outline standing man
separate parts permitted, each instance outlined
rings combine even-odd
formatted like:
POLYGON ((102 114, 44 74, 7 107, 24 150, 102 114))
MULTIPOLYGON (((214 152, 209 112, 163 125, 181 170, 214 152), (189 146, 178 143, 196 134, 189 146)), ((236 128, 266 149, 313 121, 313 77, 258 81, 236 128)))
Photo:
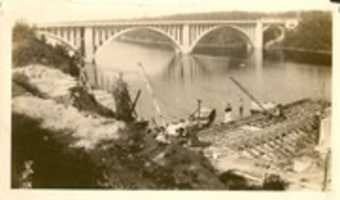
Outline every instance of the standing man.
POLYGON ((243 99, 244 98, 240 97, 240 101, 239 112, 239 117, 242 118, 243 118, 244 114, 244 104, 243 99))
POLYGON ((233 121, 232 116, 232 107, 230 103, 227 103, 227 105, 224 111, 225 113, 224 117, 224 121, 222 122, 227 123, 233 121))

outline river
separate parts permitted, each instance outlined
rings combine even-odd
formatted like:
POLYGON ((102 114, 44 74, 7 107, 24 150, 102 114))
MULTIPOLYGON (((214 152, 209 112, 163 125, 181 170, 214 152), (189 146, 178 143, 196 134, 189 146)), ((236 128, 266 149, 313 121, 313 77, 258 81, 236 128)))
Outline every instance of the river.
POLYGON ((261 54, 255 52, 246 59, 218 56, 213 56, 193 54, 189 55, 179 55, 169 49, 160 48, 116 41, 99 49, 96 55, 96 60, 100 81, 109 85, 118 72, 124 72, 124 78, 128 83, 133 98, 138 89, 142 89, 142 94, 136 109, 139 116, 145 119, 150 119, 154 117, 158 120, 150 92, 146 88, 145 81, 140 69, 137 65, 138 61, 142 63, 153 87, 154 93, 161 109, 162 115, 169 121, 185 118, 197 108, 197 99, 201 99, 203 107, 215 108, 217 112, 217 120, 221 121, 223 117, 223 110, 228 102, 232 105, 234 118, 238 118, 240 104, 244 105, 244 115, 249 115, 249 110, 251 103, 250 99, 236 86, 228 78, 232 76, 237 80, 262 102, 288 103, 303 98, 309 98, 324 99, 330 101, 331 97, 331 67, 318 65, 304 64, 287 61, 283 58, 275 61, 271 60, 261 59, 261 54))

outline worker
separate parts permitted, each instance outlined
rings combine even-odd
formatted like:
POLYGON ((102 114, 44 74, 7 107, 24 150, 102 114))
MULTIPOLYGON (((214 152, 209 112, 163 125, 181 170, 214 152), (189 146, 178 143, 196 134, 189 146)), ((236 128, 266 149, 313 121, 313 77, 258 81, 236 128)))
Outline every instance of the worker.
POLYGON ((243 118, 244 114, 244 107, 243 103, 244 105, 243 99, 244 98, 240 97, 240 101, 239 112, 239 117, 242 118, 243 118))
POLYGON ((231 122, 233 120, 232 117, 232 107, 230 103, 227 103, 227 105, 224 111, 225 113, 224 117, 224 121, 222 122, 226 123, 231 122))
POLYGON ((123 73, 119 73, 119 76, 115 83, 113 87, 113 96, 115 101, 116 111, 117 118, 124 121, 129 122, 131 122, 135 120, 135 119, 132 112, 131 111, 131 98, 129 93, 127 84, 123 79, 123 73))
POLYGON ((274 109, 274 113, 273 111, 272 116, 278 117, 282 119, 286 119, 287 118, 284 113, 283 111, 283 107, 282 104, 278 104, 274 109))
POLYGON ((208 117, 208 121, 207 126, 209 126, 213 123, 216 118, 216 109, 213 109, 210 113, 208 117))
POLYGON ((207 122, 203 124, 202 128, 205 128, 210 127, 215 120, 216 118, 216 109, 212 109, 208 116, 207 117, 207 122))

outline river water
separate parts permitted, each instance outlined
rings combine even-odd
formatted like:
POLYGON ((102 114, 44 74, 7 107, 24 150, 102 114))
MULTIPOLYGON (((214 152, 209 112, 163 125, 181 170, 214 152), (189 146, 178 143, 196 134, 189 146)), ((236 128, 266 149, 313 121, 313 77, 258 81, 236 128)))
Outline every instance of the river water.
POLYGON ((256 50, 247 58, 243 59, 224 56, 213 56, 193 54, 189 55, 180 55, 169 49, 153 47, 118 41, 114 41, 98 50, 96 59, 99 81, 109 89, 112 81, 118 72, 124 72, 124 78, 128 83, 133 98, 139 88, 143 91, 137 107, 137 112, 142 118, 159 120, 152 99, 152 95, 146 86, 144 77, 141 68, 137 66, 138 62, 142 63, 152 86, 154 95, 160 107, 162 114, 168 121, 172 121, 188 117, 197 107, 197 100, 201 98, 203 107, 215 108, 217 112, 217 120, 221 121, 223 117, 223 110, 228 102, 232 105, 234 118, 238 118, 240 104, 244 106, 244 115, 248 115, 251 101, 228 77, 232 76, 236 79, 256 97, 262 102, 287 103, 304 98, 331 99, 331 67, 326 66, 296 63, 281 58, 274 60, 263 60, 261 54, 256 50))

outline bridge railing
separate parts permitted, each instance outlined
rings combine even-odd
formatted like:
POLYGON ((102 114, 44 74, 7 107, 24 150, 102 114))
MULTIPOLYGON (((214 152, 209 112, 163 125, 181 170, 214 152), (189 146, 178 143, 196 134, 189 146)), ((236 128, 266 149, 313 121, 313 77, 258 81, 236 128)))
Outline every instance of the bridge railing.
POLYGON ((284 23, 288 21, 297 20, 296 18, 289 18, 279 19, 269 18, 271 19, 265 18, 260 18, 262 19, 250 20, 214 20, 133 20, 135 21, 129 20, 118 21, 114 20, 91 21, 83 21, 65 22, 61 22, 41 23, 37 24, 37 27, 69 27, 67 26, 74 27, 94 26, 107 25, 167 25, 198 24, 255 24, 259 22, 266 23, 284 23))

